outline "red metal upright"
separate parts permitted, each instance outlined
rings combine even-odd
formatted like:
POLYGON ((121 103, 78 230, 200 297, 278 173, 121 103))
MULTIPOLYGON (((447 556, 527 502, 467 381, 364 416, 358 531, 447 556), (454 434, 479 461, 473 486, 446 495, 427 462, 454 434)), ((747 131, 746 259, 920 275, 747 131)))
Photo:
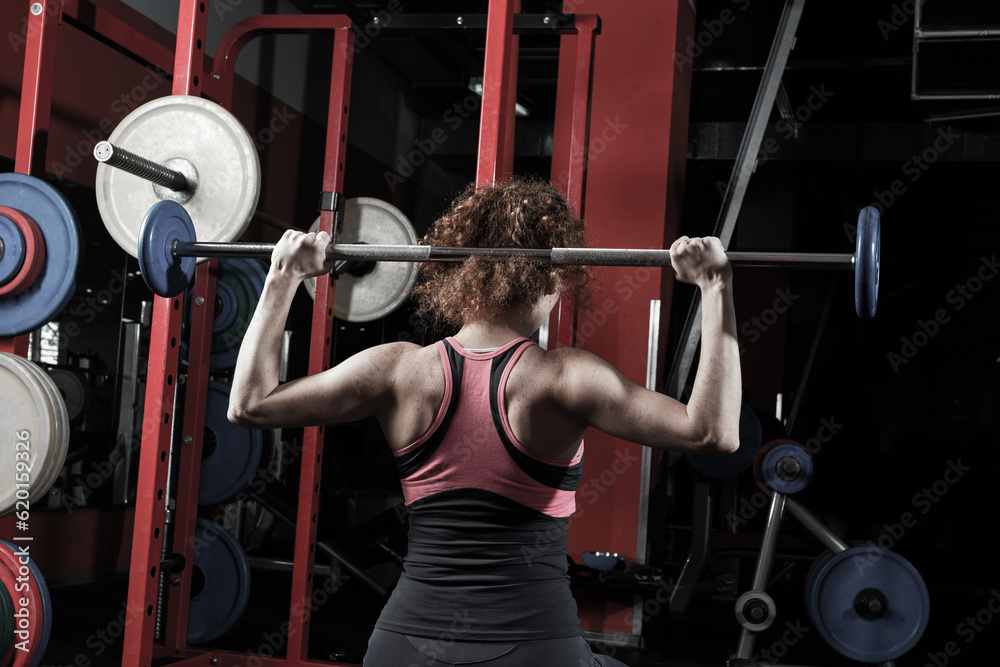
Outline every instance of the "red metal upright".
POLYGON ((54 76, 56 38, 58 25, 61 19, 61 0, 45 0, 41 2, 30 3, 34 6, 40 6, 41 11, 37 14, 29 10, 23 82, 22 86, 15 168, 17 172, 41 177, 45 171, 45 162, 51 111, 52 83, 54 76))
MULTIPOLYGON (((601 27, 598 15, 575 15, 577 34, 561 36, 557 91, 556 124, 553 140, 551 182, 566 194, 567 202, 584 218, 586 171, 592 85, 594 42, 601 27)), ((575 346, 576 304, 573 298, 562 298, 550 318, 548 349, 575 346)))
MULTIPOLYGON (((304 428, 294 554, 287 654, 288 660, 303 661, 307 660, 316 536, 319 507, 319 494, 322 465, 322 449, 325 427, 304 428)), ((342 24, 335 32, 323 184, 323 191, 343 197, 344 169, 354 43, 350 20, 341 16, 342 24)), ((334 288, 331 280, 317 279, 310 340, 309 375, 321 373, 330 367, 333 320, 334 288)), ((319 228, 333 236, 336 213, 330 210, 322 210, 319 228)))
MULTIPOLYGON (((28 9, 28 19, 15 160, 15 172, 43 178, 45 171, 45 162, 51 111, 52 83, 54 74, 56 41, 58 25, 61 19, 62 0, 46 0, 34 4, 42 9, 36 14, 28 9)), ((29 337, 25 335, 0 339, 0 351, 27 357, 29 337)), ((7 531, 0 530, 0 535, 4 535, 7 531)))
MULTIPOLYGON (((155 298, 147 375, 145 406, 141 445, 123 655, 123 664, 127 667, 149 667, 153 658, 154 628, 163 534, 163 522, 168 483, 167 474, 173 423, 173 410, 182 316, 183 295, 169 299, 160 297, 155 298)), ((199 96, 204 67, 204 47, 207 23, 206 3, 200 0, 182 0, 179 8, 177 44, 174 63, 173 94, 199 96)), ((193 364, 189 366, 184 432, 193 436, 191 451, 200 449, 204 426, 204 401, 199 407, 193 398, 203 396, 206 391, 208 364, 193 364)), ((210 347, 211 318, 201 318, 199 330, 192 326, 191 339, 192 354, 197 354, 200 348, 210 347)), ((174 548, 191 553, 188 536, 193 534, 193 516, 185 514, 185 524, 175 523, 174 548)), ((214 260, 197 273, 201 283, 194 288, 207 298, 207 303, 214 303, 214 282, 209 277, 214 260)), ((193 480, 196 493, 198 472, 197 465, 187 465, 187 471, 194 470, 193 479, 178 479, 178 489, 187 492, 193 480)), ((186 628, 186 617, 180 622, 186 628)))
MULTIPOLYGON (((599 13, 603 21, 599 51, 595 60, 585 190, 588 241, 598 247, 663 248, 676 238, 679 226, 685 167, 691 70, 674 60, 695 28, 693 8, 687 0, 588 0, 587 10, 599 13), (633 72, 639 62, 647 76, 623 76, 622 72, 633 72)), ((587 465, 568 535, 568 549, 573 557, 586 550, 616 551, 637 562, 647 557, 642 489, 643 480, 642 447, 597 431, 587 431, 587 465)), ((575 345, 601 356, 639 386, 647 385, 651 300, 661 301, 659 341, 666 340, 674 272, 658 268, 603 267, 591 311, 578 313, 575 345)), ((577 600, 583 630, 609 634, 607 641, 638 642, 634 631, 638 615, 631 596, 587 596, 584 590, 577 600)))
POLYGON ((498 180, 504 176, 505 170, 509 173, 513 158, 513 123, 515 110, 517 55, 518 40, 513 34, 513 15, 520 11, 520 0, 492 0, 489 4, 484 69, 476 183, 482 184, 498 180))
MULTIPOLYGON (((191 309, 191 331, 188 356, 188 376, 185 388, 184 409, 180 444, 177 460, 177 484, 172 540, 172 551, 183 555, 185 563, 192 563, 196 547, 194 538, 198 507, 198 498, 206 406, 208 398, 208 371, 210 363, 212 326, 214 318, 217 262, 205 262, 197 266, 191 309)), ((170 600, 165 627, 164 641, 166 649, 173 649, 173 655, 180 655, 187 644, 188 618, 192 567, 170 575, 177 583, 170 586, 170 600)))

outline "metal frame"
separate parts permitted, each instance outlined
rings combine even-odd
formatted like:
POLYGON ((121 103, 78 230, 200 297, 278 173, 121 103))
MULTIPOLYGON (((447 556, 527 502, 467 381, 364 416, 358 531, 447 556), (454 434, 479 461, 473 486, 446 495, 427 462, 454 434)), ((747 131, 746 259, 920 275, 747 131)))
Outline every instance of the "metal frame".
MULTIPOLYGON (((787 0, 772 45, 751 113, 732 172, 714 232, 725 248, 729 245, 772 109, 780 87, 782 75, 795 42, 795 34, 806 0, 787 0)), ((666 393, 678 399, 682 399, 700 342, 701 302, 696 293, 686 319, 666 384, 666 393)), ((707 545, 693 538, 689 555, 679 576, 679 584, 671 595, 670 608, 674 612, 686 611, 693 597, 694 589, 708 557, 707 545)), ((692 529, 700 536, 707 529, 710 521, 711 501, 707 488, 701 488, 706 482, 698 481, 692 529)))
MULTIPOLYGON (((172 657, 176 664, 211 665, 243 654, 188 648, 186 641, 190 569, 170 573, 169 600, 161 597, 161 566, 164 553, 180 553, 189 564, 193 559, 195 526, 212 318, 207 308, 197 306, 214 302, 216 261, 199 265, 195 283, 188 378, 178 460, 178 482, 172 520, 168 520, 168 470, 170 466, 183 296, 154 300, 134 526, 122 664, 128 667, 149 667, 155 658, 172 657), (165 645, 154 645, 158 619, 165 645)), ((179 11, 176 49, 172 56, 160 44, 130 28, 128 23, 85 0, 45 0, 41 14, 30 15, 16 165, 19 172, 44 174, 44 141, 49 123, 57 25, 64 15, 71 23, 111 43, 139 61, 173 75, 172 95, 212 96, 226 107, 232 102, 232 65, 245 42, 266 31, 336 30, 323 190, 342 192, 354 33, 346 16, 260 16, 241 22, 223 38, 211 77, 203 72, 207 4, 199 0, 182 0, 179 11), (50 3, 61 3, 59 12, 45 11, 50 3)), ((573 142, 566 154, 571 176, 571 203, 582 210, 594 36, 599 32, 599 19, 593 15, 554 17, 515 18, 520 0, 492 2, 486 28, 489 34, 480 147, 479 174, 503 175, 512 162, 517 32, 548 30, 567 36, 578 34, 576 74, 573 78, 573 142)), ((288 657, 259 659, 264 667, 342 664, 307 660, 309 607, 312 586, 324 427, 305 428, 290 607, 288 657)), ((312 323, 309 373, 317 373, 329 367, 334 289, 329 281, 318 281, 312 323)), ((27 355, 28 335, 0 341, 0 350, 27 355)), ((337 223, 335 210, 321 212, 321 229, 331 232, 337 223)), ((0 518, 0 535, 12 535, 13 517, 0 518)), ((478 20, 465 27, 479 29, 478 20)))
MULTIPOLYGON (((21 94, 15 160, 15 172, 44 178, 45 157, 51 113, 52 83, 55 63, 55 50, 58 25, 61 11, 49 11, 49 6, 57 6, 62 0, 44 0, 39 3, 42 9, 37 15, 28 11, 25 54, 21 94)), ((0 339, 0 352, 6 352, 27 358, 29 349, 29 334, 0 339)), ((14 514, 0 518, 0 537, 14 540, 14 514)))
MULTIPOLYGON (((324 192, 342 192, 353 39, 350 21, 343 16, 260 16, 241 22, 225 36, 220 46, 211 79, 218 83, 215 96, 226 107, 232 96, 231 68, 243 44, 265 31, 337 30, 323 188, 324 192)), ((307 660, 309 609, 304 603, 310 599, 315 566, 316 534, 324 426, 304 429, 292 583, 287 658, 261 659, 261 665, 307 665, 332 664, 307 660)), ((132 619, 155 604, 155 578, 146 576, 159 565, 156 546, 145 539, 154 537, 164 505, 151 497, 155 488, 158 495, 162 485, 145 483, 165 474, 164 444, 169 442, 169 428, 147 428, 149 444, 143 442, 139 489, 147 488, 149 495, 136 504, 136 543, 147 547, 133 554, 129 610, 132 619)), ((489 139, 480 144, 490 157, 480 157, 479 168, 495 174, 512 161, 513 81, 511 62, 517 62, 512 33, 509 39, 495 39, 488 45, 486 78, 499 75, 500 82, 484 91, 484 128, 489 139)), ((187 601, 190 589, 190 578, 183 572, 171 576, 180 581, 170 589, 175 600, 169 605, 164 647, 152 647, 153 625, 147 612, 126 635, 125 665, 148 667, 149 656, 182 658, 178 664, 215 664, 221 657, 238 655, 189 649, 186 644, 187 601)), ((200 451, 204 417, 203 410, 185 411, 179 471, 177 507, 173 525, 173 548, 191 562, 200 451)), ((170 355, 166 334, 179 334, 179 299, 158 299, 159 312, 154 315, 154 332, 148 376, 152 397, 147 399, 147 415, 166 415, 162 407, 173 391, 168 382, 156 387, 153 380, 169 377, 166 368, 176 368, 176 353, 170 355)), ((309 373, 317 373, 329 368, 334 288, 330 281, 318 281, 312 321, 309 373)), ((180 12, 178 45, 183 52, 204 33, 204 21, 198 21, 195 1, 185 0, 180 12)), ((510 32, 516 0, 509 0, 491 12, 488 31, 499 36, 498 23, 510 32)), ((214 290, 209 266, 199 267, 194 296, 211 304, 214 290)), ((175 95, 178 80, 191 87, 197 80, 193 61, 175 63, 175 72, 187 71, 175 79, 175 95)), ((210 349, 210 319, 206 314, 192 325, 192 335, 204 335, 202 348, 210 349)), ((337 223, 335 211, 321 212, 321 229, 332 232, 337 223)), ((191 369, 207 367, 207 359, 191 358, 191 369)), ((581 17, 585 28, 596 24, 595 17, 581 17)), ((196 390, 189 375, 188 392, 196 390)), ((574 182, 582 181, 582 174, 574 173, 574 182)), ((208 382, 205 374, 197 383, 208 382)))
MULTIPOLYGON (((780 86, 782 75, 795 42, 795 35, 806 0, 787 0, 774 39, 746 129, 728 185, 713 235, 719 237, 724 247, 728 247, 759 152, 768 121, 780 86)), ((667 393, 676 398, 681 398, 690 375, 700 340, 701 302, 696 293, 685 322, 666 386, 667 393)))
POLYGON ((911 66, 911 99, 915 101, 920 100, 995 100, 1000 98, 1000 92, 924 93, 919 92, 918 70, 921 43, 928 42, 996 40, 1000 37, 1000 27, 995 26, 975 28, 928 29, 923 26, 923 0, 916 0, 914 15, 914 33, 911 66))
MULTIPOLYGON (((566 173, 565 190, 568 204, 584 218, 585 198, 594 60, 594 43, 602 27, 598 15, 578 16, 576 17, 577 35, 563 35, 560 40, 560 71, 558 83, 556 119, 568 118, 568 145, 563 152, 556 151, 558 147, 554 142, 550 179, 554 183, 559 183, 561 174, 566 173)), ((563 296, 549 317, 544 345, 546 349, 574 346, 577 323, 577 312, 575 300, 563 296)))

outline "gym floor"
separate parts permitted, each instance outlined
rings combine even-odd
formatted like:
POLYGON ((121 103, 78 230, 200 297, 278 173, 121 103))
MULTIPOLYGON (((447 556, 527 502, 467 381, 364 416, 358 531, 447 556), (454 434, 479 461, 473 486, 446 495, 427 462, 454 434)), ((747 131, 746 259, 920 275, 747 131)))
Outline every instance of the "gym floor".
MULTIPOLYGON (((1000 592, 983 590, 969 583, 997 577, 997 571, 985 572, 975 559, 965 557, 964 567, 928 580, 936 619, 949 619, 948 623, 934 622, 916 647, 896 662, 897 667, 942 667, 946 664, 985 667, 993 665, 1000 646, 1000 618, 989 608, 1000 609, 1000 592), (949 642, 954 642, 953 657, 944 653, 949 642), (978 610, 969 619, 969 608, 978 610)), ((50 667, 114 667, 121 664, 123 623, 128 580, 117 576, 99 583, 51 588, 56 628, 44 664, 50 667)), ((716 601, 697 596, 688 614, 666 618, 660 613, 649 618, 648 650, 617 649, 611 653, 632 667, 724 667, 726 653, 734 649, 740 632, 732 612, 732 601, 716 601)), ((816 667, 849 667, 861 664, 834 653, 815 631, 800 602, 801 582, 798 577, 787 577, 772 590, 781 611, 775 625, 758 635, 756 647, 759 660, 816 667)), ((316 609, 310 641, 310 656, 317 659, 338 659, 359 664, 380 604, 366 588, 349 582, 316 609)), ((254 570, 248 610, 234 629, 208 646, 259 656, 283 655, 284 647, 280 627, 287 618, 287 601, 282 592, 287 591, 291 579, 285 574, 254 570)))

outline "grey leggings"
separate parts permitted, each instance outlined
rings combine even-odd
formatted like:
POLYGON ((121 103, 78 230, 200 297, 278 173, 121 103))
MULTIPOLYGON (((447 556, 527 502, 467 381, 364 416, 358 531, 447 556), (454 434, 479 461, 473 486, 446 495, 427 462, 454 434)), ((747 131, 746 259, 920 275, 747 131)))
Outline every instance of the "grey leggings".
POLYGON ((607 656, 593 654, 587 642, 581 637, 523 641, 493 642, 477 642, 446 640, 417 637, 376 629, 369 640, 368 650, 363 663, 364 667, 451 667, 455 665, 474 665, 494 667, 627 667, 623 662, 607 656))

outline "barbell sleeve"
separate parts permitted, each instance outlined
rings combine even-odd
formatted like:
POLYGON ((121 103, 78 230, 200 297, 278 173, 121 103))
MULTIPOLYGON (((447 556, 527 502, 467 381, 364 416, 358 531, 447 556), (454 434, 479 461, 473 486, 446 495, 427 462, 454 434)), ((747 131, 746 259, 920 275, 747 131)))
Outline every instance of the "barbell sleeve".
MULTIPOLYGON (((510 258, 521 258, 548 261, 554 264, 569 264, 595 266, 670 266, 669 250, 660 249, 555 248, 549 249, 441 247, 437 246, 360 244, 330 244, 326 250, 327 261, 348 260, 399 262, 460 261, 473 257, 498 260, 510 258)), ((821 253, 729 252, 727 256, 734 267, 752 268, 825 269, 854 270, 854 256, 849 254, 821 253)), ((176 241, 172 253, 178 257, 222 257, 269 258, 275 247, 273 243, 218 243, 176 241)))
POLYGON ((192 189, 192 185, 184 174, 176 170, 169 168, 117 146, 107 141, 101 141, 96 144, 94 150, 94 156, 97 161, 132 174, 144 179, 175 191, 182 192, 192 189))

